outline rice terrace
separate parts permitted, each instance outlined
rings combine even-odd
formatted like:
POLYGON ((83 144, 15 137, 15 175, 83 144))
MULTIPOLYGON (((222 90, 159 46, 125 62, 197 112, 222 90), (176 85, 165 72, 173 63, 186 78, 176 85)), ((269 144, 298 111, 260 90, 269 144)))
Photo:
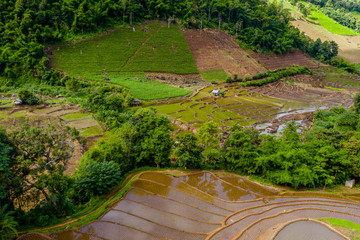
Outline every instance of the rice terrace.
POLYGON ((26 1, 5 1, 0 3, 0 83, 0 239, 39 240, 107 240, 124 239, 128 240, 157 239, 190 240, 301 240, 337 240, 360 239, 360 18, 360 3, 355 0, 324 1, 268 0, 167 1, 163 0, 93 1, 78 0, 26 1))

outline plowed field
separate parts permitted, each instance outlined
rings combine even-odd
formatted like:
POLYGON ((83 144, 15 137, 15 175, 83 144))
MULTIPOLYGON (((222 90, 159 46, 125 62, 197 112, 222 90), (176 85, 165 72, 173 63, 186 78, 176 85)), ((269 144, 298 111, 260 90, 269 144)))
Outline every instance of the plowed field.
POLYGON ((240 77, 251 76, 266 70, 258 61, 254 59, 244 50, 238 44, 233 37, 222 31, 211 29, 207 29, 202 31, 196 30, 184 30, 183 33, 189 45, 195 60, 196 65, 199 71, 213 70, 224 69, 229 76, 236 74, 240 77))

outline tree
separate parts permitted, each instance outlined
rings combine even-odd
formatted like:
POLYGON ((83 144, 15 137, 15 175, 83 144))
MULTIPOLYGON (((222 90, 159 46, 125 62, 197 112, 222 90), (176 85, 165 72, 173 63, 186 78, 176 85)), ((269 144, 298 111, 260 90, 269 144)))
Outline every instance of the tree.
POLYGON ((120 182, 121 178, 121 173, 118 164, 112 162, 108 162, 104 161, 102 162, 89 163, 88 165, 81 169, 79 174, 75 180, 75 188, 76 194, 80 195, 84 194, 84 196, 79 196, 83 199, 88 199, 92 196, 96 196, 108 193, 111 189, 113 187, 120 182))
POLYGON ((197 135, 199 143, 203 145, 204 146, 205 164, 209 164, 214 165, 216 162, 218 158, 217 157, 218 155, 216 150, 219 146, 220 142, 219 136, 215 135, 217 134, 218 125, 215 123, 211 121, 206 123, 198 130, 197 135))
POLYGON ((4 129, 0 126, 0 206, 2 202, 6 202, 8 196, 7 191, 8 186, 9 188, 9 184, 11 172, 11 158, 10 154, 12 151, 9 141, 4 129))
POLYGON ((74 128, 67 127, 62 124, 58 124, 52 123, 42 129, 25 124, 21 129, 17 130, 10 134, 10 140, 16 152, 15 161, 13 168, 13 177, 17 179, 22 196, 25 196, 28 192, 32 192, 39 197, 39 192, 43 195, 47 201, 51 202, 55 210, 60 210, 54 198, 55 197, 59 200, 63 200, 66 196, 67 190, 70 184, 70 179, 63 175, 69 161, 75 148, 75 140, 79 140, 79 132, 74 128), (51 194, 55 195, 52 198, 51 194))
POLYGON ((178 136, 176 137, 176 141, 177 141, 175 145, 176 148, 175 153, 177 157, 177 164, 182 167, 187 168, 198 168, 203 158, 202 152, 203 148, 197 144, 197 138, 193 135, 189 133, 188 133, 183 136, 178 136))
POLYGON ((357 114, 359 115, 360 113, 360 93, 357 93, 353 100, 354 105, 354 109, 357 114))
POLYGON ((136 134, 133 138, 131 156, 135 161, 137 167, 144 166, 152 166, 156 165, 158 168, 160 165, 164 166, 168 165, 170 161, 170 155, 172 144, 170 133, 171 129, 170 125, 170 121, 167 116, 161 115, 157 115, 154 109, 140 111, 140 112, 128 121, 134 126, 136 130, 136 134))

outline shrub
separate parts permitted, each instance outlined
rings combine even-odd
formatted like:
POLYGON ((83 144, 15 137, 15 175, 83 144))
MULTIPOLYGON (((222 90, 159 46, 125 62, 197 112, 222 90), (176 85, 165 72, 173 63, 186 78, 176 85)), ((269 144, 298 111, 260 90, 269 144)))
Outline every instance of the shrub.
POLYGON ((100 195, 108 193, 112 187, 119 183, 121 179, 121 173, 118 164, 111 162, 98 162, 96 163, 90 163, 81 170, 79 175, 75 180, 75 191, 80 195, 84 195, 80 198, 89 198, 92 196, 100 195))
POLYGON ((81 84, 78 80, 74 78, 71 78, 67 80, 65 84, 67 89, 71 91, 75 91, 74 92, 78 90, 81 86, 81 84))
POLYGON ((18 92, 19 99, 23 101, 24 104, 33 105, 38 104, 40 101, 33 93, 26 89, 23 89, 18 92))

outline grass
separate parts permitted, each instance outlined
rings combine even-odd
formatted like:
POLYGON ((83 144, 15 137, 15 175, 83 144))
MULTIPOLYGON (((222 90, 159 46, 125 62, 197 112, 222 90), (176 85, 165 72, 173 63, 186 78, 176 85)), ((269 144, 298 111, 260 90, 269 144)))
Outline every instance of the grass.
POLYGON ((110 83, 116 84, 130 89, 130 94, 139 99, 148 100, 184 96, 191 91, 178 88, 154 81, 144 81, 140 82, 138 78, 145 79, 145 72, 169 72, 183 74, 198 73, 193 56, 186 41, 177 25, 171 25, 170 29, 163 23, 157 21, 153 21, 146 24, 137 26, 135 32, 130 28, 119 30, 107 35, 89 40, 81 41, 77 43, 61 46, 54 50, 53 64, 55 68, 60 69, 69 75, 74 77, 78 77, 86 80, 103 81, 105 77, 110 78, 110 83))
POLYGON ((95 126, 81 130, 81 136, 85 137, 89 137, 98 135, 102 135, 103 133, 103 131, 101 127, 97 126, 95 126))
POLYGON ((308 18, 315 21, 330 32, 340 35, 345 35, 352 36, 359 35, 357 32, 342 25, 337 23, 332 19, 327 16, 323 13, 314 7, 313 6, 311 12, 308 18))
MULTIPOLYGON (((110 80, 109 82, 113 84, 119 85, 130 89, 129 93, 136 98, 144 100, 149 100, 166 98, 170 98, 184 96, 192 92, 189 90, 178 88, 155 81, 146 79, 146 73, 136 72, 131 73, 129 72, 110 72, 107 76, 110 80)), ((103 77, 99 75, 94 75, 91 80, 99 81, 103 81, 103 77)))
POLYGON ((351 235, 351 239, 356 240, 360 240, 360 225, 347 220, 330 218, 326 218, 322 219, 318 219, 321 221, 325 221, 336 227, 345 228, 346 232, 351 235))
POLYGON ((228 76, 224 70, 223 69, 219 69, 217 70, 213 70, 201 71, 200 73, 203 79, 208 82, 212 83, 213 82, 225 82, 228 77, 228 76))
POLYGON ((345 91, 345 89, 336 88, 327 86, 325 86, 323 87, 328 89, 340 91, 345 91))
POLYGON ((76 112, 78 113, 74 113, 61 116, 62 119, 69 121, 74 120, 81 119, 89 117, 91 117, 91 114, 90 113, 86 113, 76 112))

